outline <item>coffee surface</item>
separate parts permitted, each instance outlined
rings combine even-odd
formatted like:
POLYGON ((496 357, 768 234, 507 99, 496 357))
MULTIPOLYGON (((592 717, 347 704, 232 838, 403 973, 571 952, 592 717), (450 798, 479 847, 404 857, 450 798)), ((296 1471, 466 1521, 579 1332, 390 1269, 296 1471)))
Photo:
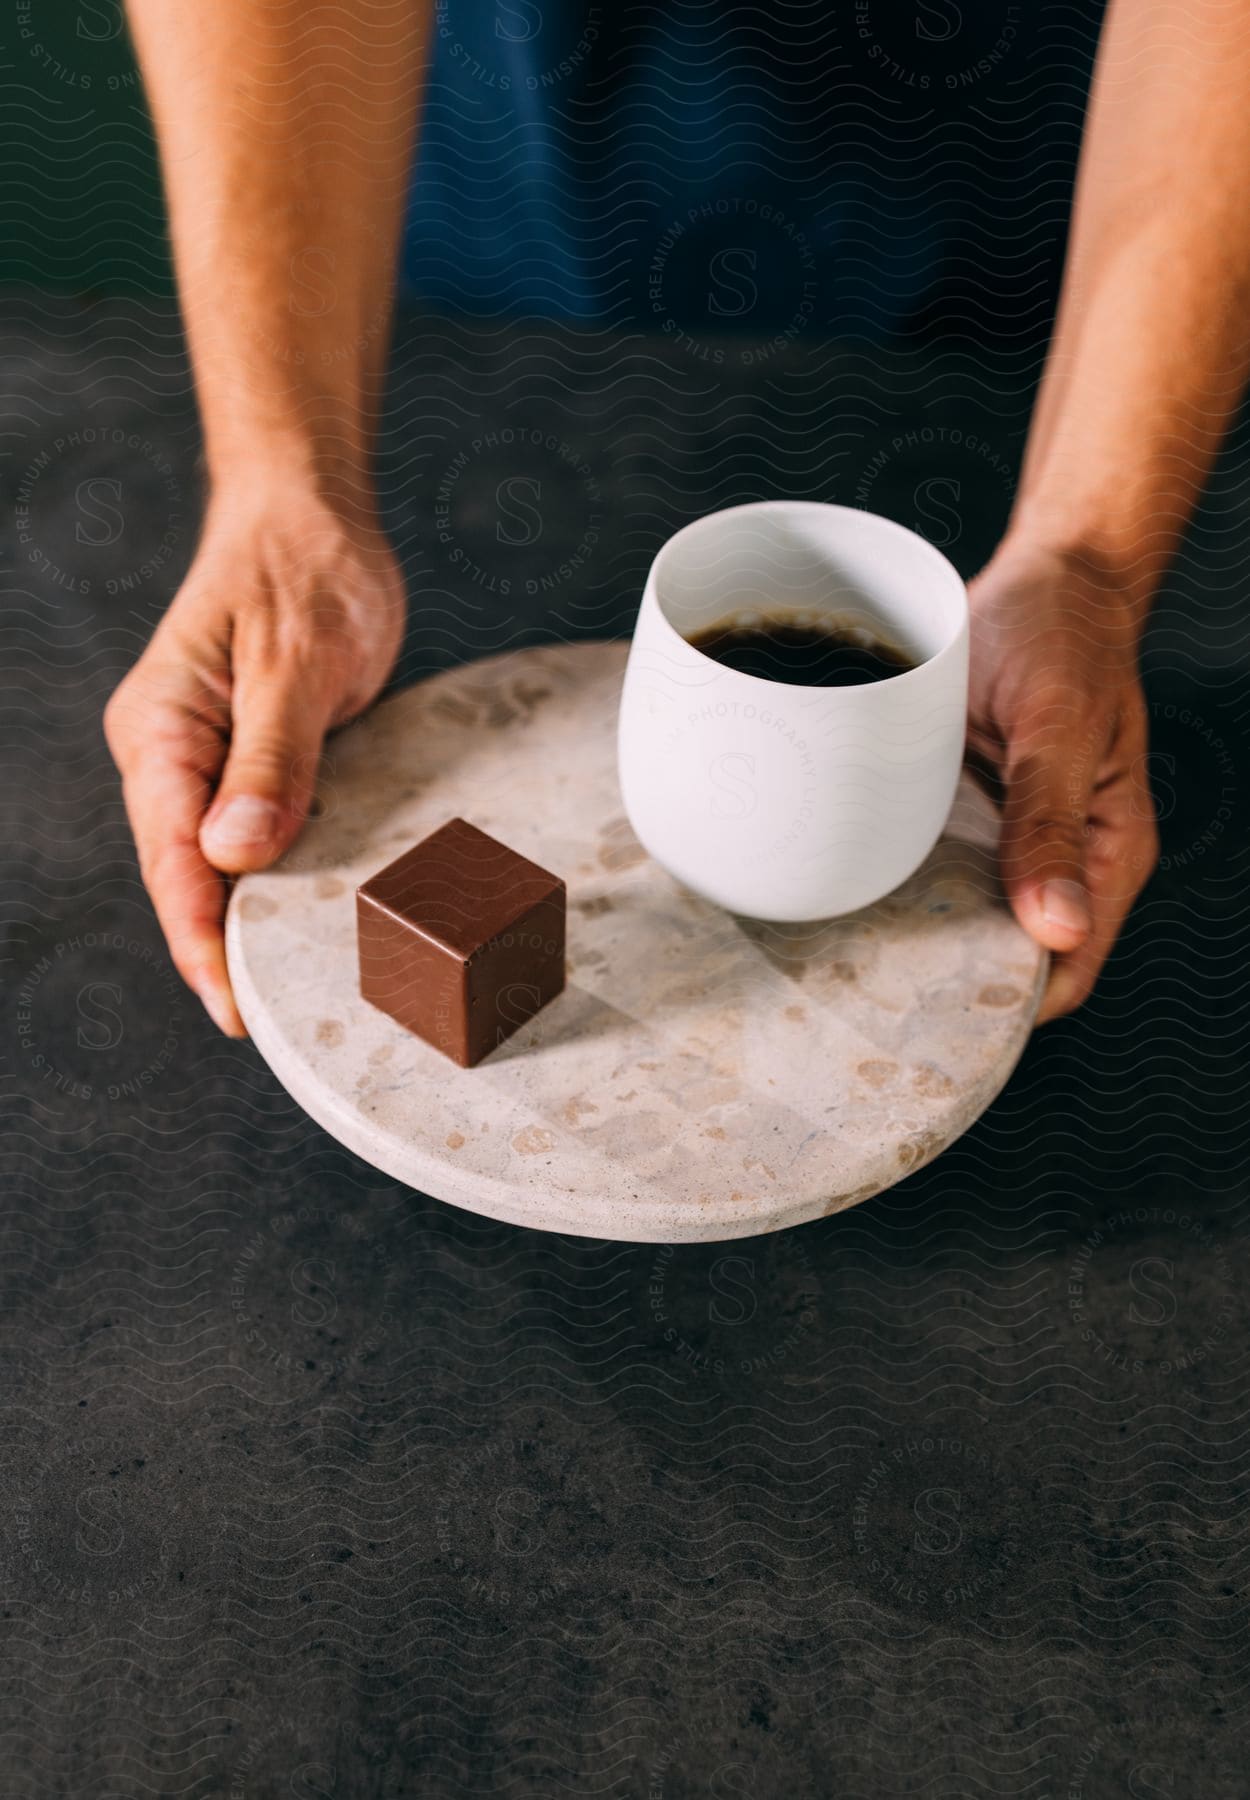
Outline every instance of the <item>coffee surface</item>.
POLYGON ((915 666, 915 658, 899 647, 874 636, 862 628, 834 618, 825 623, 779 617, 749 623, 729 619, 693 634, 687 641, 704 654, 738 672, 775 682, 814 687, 844 687, 871 684, 903 673, 915 666))

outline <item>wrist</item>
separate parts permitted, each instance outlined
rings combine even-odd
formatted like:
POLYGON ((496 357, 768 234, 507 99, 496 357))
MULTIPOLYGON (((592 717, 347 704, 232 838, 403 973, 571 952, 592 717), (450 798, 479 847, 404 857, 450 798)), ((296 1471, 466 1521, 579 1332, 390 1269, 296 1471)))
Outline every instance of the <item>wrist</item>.
POLYGON ((1136 552, 1111 529, 1086 525, 1078 528, 1065 521, 1050 519, 1027 508, 1018 508, 992 560, 997 570, 1048 571, 1057 584, 1078 586, 1083 593, 1093 593, 1107 612, 1117 612, 1129 619, 1136 634, 1144 627, 1160 573, 1153 560, 1143 555, 1139 545, 1136 552))
POLYGON ((318 436, 297 429, 279 430, 259 426, 246 433, 206 444, 209 485, 209 512, 219 515, 271 511, 275 507, 326 512, 353 525, 374 528, 378 523, 376 491, 368 460, 359 448, 336 435, 318 436))
POLYGON ((1139 630, 1143 625, 1176 545, 1177 531, 1157 520, 1144 522, 1137 509, 1094 500, 1079 509, 1067 503, 1066 498, 1025 493, 1019 498, 1002 543, 1013 554, 1048 555, 1128 608, 1139 630))

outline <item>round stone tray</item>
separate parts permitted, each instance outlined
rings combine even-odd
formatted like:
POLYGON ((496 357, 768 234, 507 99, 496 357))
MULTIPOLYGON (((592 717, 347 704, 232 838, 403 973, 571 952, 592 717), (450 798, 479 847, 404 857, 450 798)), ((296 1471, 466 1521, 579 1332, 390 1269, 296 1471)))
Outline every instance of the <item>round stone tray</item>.
POLYGON ((862 913, 816 924, 776 926, 734 917, 686 892, 644 854, 622 814, 615 769, 615 726, 626 644, 597 643, 514 652, 454 670, 393 697, 330 742, 322 768, 319 813, 281 864, 237 883, 226 922, 229 963, 240 1008, 257 1047, 286 1089, 331 1135, 390 1176, 473 1212, 561 1233, 657 1242, 717 1240, 775 1231, 854 1205, 936 1156, 984 1110, 1007 1078, 1031 1030, 1047 962, 1002 904, 994 872, 992 807, 965 780, 943 841, 910 883, 862 913), (456 814, 565 878, 568 889, 568 984, 565 993, 475 1069, 463 1071, 360 999, 353 891, 363 879, 456 814))

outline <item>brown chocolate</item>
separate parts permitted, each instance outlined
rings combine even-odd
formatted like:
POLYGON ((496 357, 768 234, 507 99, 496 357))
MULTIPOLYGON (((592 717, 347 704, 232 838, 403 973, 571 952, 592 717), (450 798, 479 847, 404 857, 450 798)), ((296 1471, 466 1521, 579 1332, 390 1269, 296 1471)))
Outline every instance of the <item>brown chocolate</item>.
POLYGON ((564 882, 460 818, 453 819, 368 880, 356 891, 361 996, 462 1066, 473 1066, 532 1017, 564 988, 566 892, 564 882))

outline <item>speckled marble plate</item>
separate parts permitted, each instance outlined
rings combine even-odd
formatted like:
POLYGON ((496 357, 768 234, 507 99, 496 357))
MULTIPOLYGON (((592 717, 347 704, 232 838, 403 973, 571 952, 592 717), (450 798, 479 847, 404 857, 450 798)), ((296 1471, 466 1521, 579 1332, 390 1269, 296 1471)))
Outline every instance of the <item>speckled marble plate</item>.
POLYGON ((385 1173, 470 1211, 556 1232, 656 1242, 719 1240, 778 1230, 855 1205, 934 1157, 985 1109, 1012 1070, 1035 1018, 1047 962, 1003 906, 994 875, 994 811, 966 781, 944 838, 921 871, 896 894, 859 914, 810 926, 772 926, 733 917, 687 893, 646 857, 622 815, 615 769, 616 711, 627 646, 606 643, 524 650, 456 669, 395 697, 331 741, 322 769, 319 815, 279 866, 237 884, 226 923, 230 965, 241 1012, 260 1051, 290 1094, 335 1137, 385 1173), (561 997, 474 1070, 462 1071, 359 998, 353 889, 400 851, 458 813, 567 880, 569 985, 561 997))

